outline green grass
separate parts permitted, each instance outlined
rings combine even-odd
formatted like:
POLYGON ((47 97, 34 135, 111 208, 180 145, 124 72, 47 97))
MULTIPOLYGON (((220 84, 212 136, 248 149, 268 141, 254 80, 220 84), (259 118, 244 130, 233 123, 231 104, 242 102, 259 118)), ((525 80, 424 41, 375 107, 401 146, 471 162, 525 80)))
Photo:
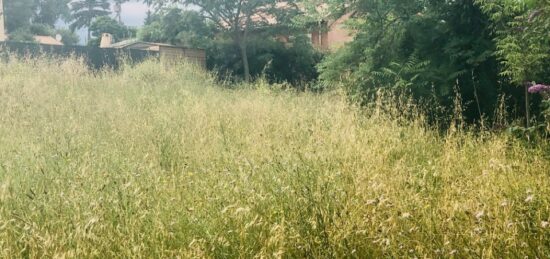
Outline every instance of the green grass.
POLYGON ((113 257, 174 258, 204 257, 208 258, 301 257, 333 258, 350 257, 453 257, 498 258, 517 257, 546 258, 550 256, 550 157, 546 144, 528 148, 505 134, 472 134, 464 130, 452 130, 443 135, 424 126, 420 115, 408 122, 382 104, 363 109, 350 106, 338 92, 321 95, 274 90, 261 82, 255 89, 223 89, 214 85, 212 78, 186 65, 172 70, 151 62, 119 72, 89 73, 78 61, 33 60, 0 63, 0 258, 109 258, 113 257))

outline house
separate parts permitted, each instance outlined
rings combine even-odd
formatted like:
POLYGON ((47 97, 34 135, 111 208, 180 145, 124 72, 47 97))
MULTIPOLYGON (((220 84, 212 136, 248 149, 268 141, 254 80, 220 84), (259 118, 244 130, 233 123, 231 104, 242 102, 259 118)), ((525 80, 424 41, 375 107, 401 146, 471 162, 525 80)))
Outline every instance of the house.
POLYGON ((34 41, 42 45, 48 45, 63 46, 64 44, 60 41, 61 39, 59 36, 56 38, 50 36, 46 36, 36 35, 34 36, 33 37, 34 41))
MULTIPOLYGON (((324 13, 326 18, 322 19, 315 25, 311 26, 311 28, 307 33, 313 46, 320 50, 327 51, 333 51, 352 41, 354 37, 355 32, 347 27, 346 24, 355 14, 355 12, 348 12, 336 19, 330 18, 331 16, 328 12, 328 4, 324 4, 316 8, 318 13, 324 13)), ((253 15, 252 19, 257 22, 262 22, 268 26, 272 26, 278 24, 276 17, 266 13, 264 14, 261 13, 253 15)), ((287 10, 296 9, 301 10, 304 8, 297 5, 291 5, 286 2, 278 2, 275 8, 282 10, 287 10)), ((288 35, 277 35, 276 39, 285 43, 289 41, 288 35)))
MULTIPOLYGON (((60 40, 55 38, 51 36, 43 35, 34 35, 33 38, 34 42, 39 44, 42 45, 62 46, 64 45, 60 40)), ((9 39, 9 35, 5 34, 1 34, 1 31, 0 33, 0 42, 6 41, 9 39)))
POLYGON ((115 43, 113 41, 113 36, 108 33, 103 33, 100 43, 100 48, 107 49, 131 49, 158 52, 161 60, 167 62, 172 63, 180 61, 184 59, 190 62, 198 64, 205 69, 206 66, 206 55, 204 49, 189 48, 176 46, 168 44, 160 43, 144 42, 137 39, 130 39, 115 43))
MULTIPOLYGON (((64 46, 62 45, 64 45, 60 40, 50 36, 44 35, 35 35, 33 36, 34 42, 35 42, 41 45, 64 46)), ((9 39, 9 35, 5 34, 6 33, 2 34, 0 31, 0 42, 6 41, 9 39)))
POLYGON ((314 26, 314 27, 311 31, 311 40, 313 45, 319 49, 328 51, 335 50, 341 47, 347 43, 353 41, 355 32, 346 26, 346 22, 350 20, 355 14, 354 12, 348 12, 339 18, 335 20, 327 19, 320 21, 318 26, 314 26))

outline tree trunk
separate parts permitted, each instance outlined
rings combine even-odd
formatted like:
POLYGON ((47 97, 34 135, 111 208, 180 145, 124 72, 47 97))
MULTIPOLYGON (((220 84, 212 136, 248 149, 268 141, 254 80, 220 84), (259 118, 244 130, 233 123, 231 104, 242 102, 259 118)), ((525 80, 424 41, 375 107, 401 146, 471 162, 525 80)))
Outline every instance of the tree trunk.
POLYGON ((251 80, 249 64, 247 52, 247 46, 246 42, 242 41, 239 44, 240 52, 244 70, 244 78, 246 82, 250 82, 251 80))
POLYGON ((86 45, 89 45, 90 41, 91 35, 90 27, 93 21, 93 16, 92 16, 94 8, 94 6, 90 5, 88 5, 89 19, 85 22, 87 22, 87 34, 86 45))
POLYGON ((234 31, 235 35, 235 42, 238 46, 240 51, 241 59, 243 65, 244 73, 244 79, 246 82, 250 82, 251 78, 249 64, 247 50, 247 39, 248 29, 245 25, 245 27, 242 32, 237 26, 234 31))
POLYGON ((88 25, 87 30, 87 46, 90 42, 91 34, 90 28, 90 25, 88 25))

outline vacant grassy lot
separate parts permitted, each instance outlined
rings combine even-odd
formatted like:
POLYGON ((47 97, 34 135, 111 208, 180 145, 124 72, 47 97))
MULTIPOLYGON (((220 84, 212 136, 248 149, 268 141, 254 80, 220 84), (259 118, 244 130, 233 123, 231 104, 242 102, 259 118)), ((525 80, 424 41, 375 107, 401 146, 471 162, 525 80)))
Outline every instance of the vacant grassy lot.
POLYGON ((463 131, 450 131, 444 136, 424 127, 421 118, 405 123, 401 119, 375 107, 362 110, 351 107, 337 94, 313 95, 270 90, 260 84, 257 89, 225 90, 214 85, 209 77, 188 67, 167 70, 153 62, 119 72, 89 73, 76 61, 38 61, 0 63, 0 258, 28 257, 103 258, 119 257, 168 258, 208 257, 221 258, 281 257, 288 258, 311 257, 323 258, 344 257, 469 257, 498 258, 515 257, 548 258, 550 254, 550 157, 548 146, 528 147, 503 134, 476 136, 463 131))

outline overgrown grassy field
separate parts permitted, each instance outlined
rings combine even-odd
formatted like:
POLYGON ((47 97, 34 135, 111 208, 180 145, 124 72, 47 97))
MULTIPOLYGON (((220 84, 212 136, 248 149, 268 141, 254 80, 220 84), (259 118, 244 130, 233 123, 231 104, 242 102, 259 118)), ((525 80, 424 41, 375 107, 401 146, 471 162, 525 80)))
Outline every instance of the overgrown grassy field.
POLYGON ((229 90, 217 87, 211 77, 188 66, 170 69, 151 62, 117 72, 90 73, 77 61, 15 61, 0 64, 0 258, 191 258, 278 258, 341 258, 402 257, 549 258, 550 251, 550 154, 546 145, 528 146, 504 134, 474 134, 455 129, 443 134, 425 127, 421 116, 406 122, 383 103, 362 109, 351 106, 338 93, 314 94, 274 90, 261 83, 254 87, 229 90))

